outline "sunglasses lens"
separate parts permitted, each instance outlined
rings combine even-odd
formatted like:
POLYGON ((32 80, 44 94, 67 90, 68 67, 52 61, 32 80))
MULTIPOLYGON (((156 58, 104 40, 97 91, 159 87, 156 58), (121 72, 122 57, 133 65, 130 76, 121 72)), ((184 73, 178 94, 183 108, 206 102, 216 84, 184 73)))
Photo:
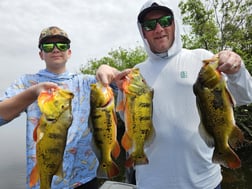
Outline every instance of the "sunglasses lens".
POLYGON ((148 20, 144 22, 143 21, 142 27, 145 29, 143 30, 149 31, 154 30, 156 27, 157 21, 155 20, 148 20))
POLYGON ((54 44, 52 43, 44 43, 46 44, 42 44, 41 47, 44 52, 49 53, 47 52, 52 52, 54 48, 54 44))
POLYGON ((41 49, 45 52, 47 53, 52 52, 55 46, 56 46, 58 50, 63 51, 65 51, 70 48, 70 45, 67 43, 62 43, 59 42, 55 43, 45 43, 41 45, 41 49))
POLYGON ((163 16, 165 17, 161 17, 158 21, 158 23, 161 25, 159 26, 165 27, 170 26, 172 23, 172 16, 163 16))
POLYGON ((67 51, 65 50, 69 49, 69 44, 65 43, 56 43, 56 47, 61 51, 67 51))
POLYGON ((159 23, 161 27, 167 27, 171 25, 172 23, 173 18, 170 14, 169 16, 164 16, 158 19, 148 20, 142 23, 142 26, 144 30, 149 31, 154 30, 156 27, 157 23, 159 23))

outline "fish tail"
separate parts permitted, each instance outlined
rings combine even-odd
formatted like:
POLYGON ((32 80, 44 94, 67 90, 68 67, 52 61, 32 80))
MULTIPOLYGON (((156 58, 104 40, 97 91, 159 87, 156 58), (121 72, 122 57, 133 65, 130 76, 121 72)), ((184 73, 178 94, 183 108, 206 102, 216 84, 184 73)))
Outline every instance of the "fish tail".
POLYGON ((29 184, 30 188, 32 187, 38 182, 39 178, 39 173, 38 164, 36 164, 33 168, 30 175, 30 180, 29 184))
POLYGON ((227 168, 235 169, 240 167, 241 165, 241 161, 238 156, 231 148, 227 147, 224 151, 221 151, 216 148, 215 148, 213 156, 213 161, 214 163, 218 163, 222 165, 227 168))
POLYGON ((100 178, 110 178, 108 179, 118 176, 120 172, 119 167, 114 163, 116 162, 111 161, 109 162, 104 162, 100 163, 100 164, 97 171, 97 177, 100 178))
MULTIPOLYGON (((241 165, 241 161, 236 153, 229 147, 225 148, 227 149, 221 150, 215 149, 213 159, 213 161, 221 164, 225 167, 235 169, 235 168, 239 168, 241 165)), ((231 147, 235 149, 239 147, 242 143, 244 139, 244 137, 242 132, 236 125, 235 127, 234 125, 233 130, 229 137, 228 142, 231 147)))
POLYGON ((237 148, 241 146, 243 141, 244 141, 244 137, 242 131, 236 126, 235 126, 229 138, 228 142, 232 148, 236 149, 237 148))
POLYGON ((132 155, 131 153, 125 162, 125 167, 133 167, 135 165, 139 165, 148 164, 149 162, 149 161, 145 153, 144 153, 140 155, 139 155, 132 153, 132 155))

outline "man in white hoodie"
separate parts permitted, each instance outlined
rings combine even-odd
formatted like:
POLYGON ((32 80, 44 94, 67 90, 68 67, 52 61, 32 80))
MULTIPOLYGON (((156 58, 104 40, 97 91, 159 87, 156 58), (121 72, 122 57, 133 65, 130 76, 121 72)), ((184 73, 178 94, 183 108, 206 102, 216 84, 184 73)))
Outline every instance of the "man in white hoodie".
MULTIPOLYGON (((202 49, 189 50, 182 47, 179 29, 179 14, 178 7, 173 5, 177 2, 166 0, 149 0, 143 6, 138 16, 138 27, 144 43, 144 45, 149 57, 146 61, 140 64, 136 65, 147 82, 154 90, 153 109, 153 121, 156 131, 156 136, 154 142, 146 149, 146 153, 149 159, 149 164, 135 166, 136 174, 136 183, 139 189, 221 189, 220 185, 222 178, 220 165, 212 163, 213 148, 209 148, 201 138, 198 131, 198 127, 200 120, 197 110, 195 96, 193 93, 193 85, 196 80, 199 71, 202 65, 202 60, 210 58, 214 55, 210 52, 202 49)), ((219 68, 227 77, 227 84, 236 101, 237 105, 247 104, 252 102, 252 80, 239 55, 229 51, 223 51, 219 53, 220 63, 219 68)), ((119 74, 117 70, 104 65, 99 68, 97 78, 105 84, 109 83, 113 80, 119 80, 126 72, 119 74)))

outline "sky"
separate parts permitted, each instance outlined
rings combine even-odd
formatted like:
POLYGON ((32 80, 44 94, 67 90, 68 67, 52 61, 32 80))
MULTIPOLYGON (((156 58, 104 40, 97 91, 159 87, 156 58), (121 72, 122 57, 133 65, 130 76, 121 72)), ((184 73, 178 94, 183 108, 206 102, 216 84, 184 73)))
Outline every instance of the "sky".
POLYGON ((59 26, 66 31, 71 39, 72 56, 68 63, 68 69, 71 71, 79 71, 80 66, 89 60, 95 58, 100 58, 106 55, 112 49, 117 49, 118 47, 129 48, 133 48, 143 43, 137 30, 136 21, 137 14, 141 6, 145 0, 108 0, 104 1, 100 0, 91 0, 92 4, 86 0, 45 0, 41 1, 27 0, 0 0, 0 21, 1 25, 0 36, 0 44, 3 47, 0 52, 1 72, 0 77, 1 81, 1 92, 16 78, 25 73, 35 73, 40 69, 44 68, 44 62, 39 59, 38 52, 38 38, 42 29, 53 25, 59 26))
MULTIPOLYGON (((26 73, 35 73, 39 70, 44 68, 44 63, 39 57, 38 40, 41 30, 49 26, 55 25, 65 30, 68 34, 71 40, 72 57, 67 64, 68 70, 74 72, 78 72, 81 66, 86 64, 88 60, 101 58, 107 55, 111 50, 115 50, 121 47, 127 49, 142 45, 142 40, 137 30, 136 19, 138 13, 145 0, 70 0, 45 0, 41 1, 35 0, 0 0, 0 21, 1 25, 0 34, 0 63, 1 67, 0 76, 1 85, 0 90, 0 95, 2 95, 6 88, 17 78, 26 73)), ((25 114, 22 114, 20 117, 5 125, 0 128, 0 149, 1 153, 0 160, 0 188, 11 189, 25 189, 25 114)))

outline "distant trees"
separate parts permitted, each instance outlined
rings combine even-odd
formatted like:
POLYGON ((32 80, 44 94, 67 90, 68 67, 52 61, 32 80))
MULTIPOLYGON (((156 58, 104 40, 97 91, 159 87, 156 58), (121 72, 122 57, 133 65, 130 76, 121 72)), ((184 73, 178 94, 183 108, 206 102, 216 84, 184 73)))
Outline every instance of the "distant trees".
POLYGON ((242 56, 248 70, 252 73, 252 0, 207 0, 203 1, 199 0, 188 0, 186 1, 181 1, 179 5, 183 16, 183 24, 190 26, 191 30, 187 33, 182 36, 185 48, 202 48, 207 49, 215 53, 221 50, 226 49, 230 49, 242 56))

